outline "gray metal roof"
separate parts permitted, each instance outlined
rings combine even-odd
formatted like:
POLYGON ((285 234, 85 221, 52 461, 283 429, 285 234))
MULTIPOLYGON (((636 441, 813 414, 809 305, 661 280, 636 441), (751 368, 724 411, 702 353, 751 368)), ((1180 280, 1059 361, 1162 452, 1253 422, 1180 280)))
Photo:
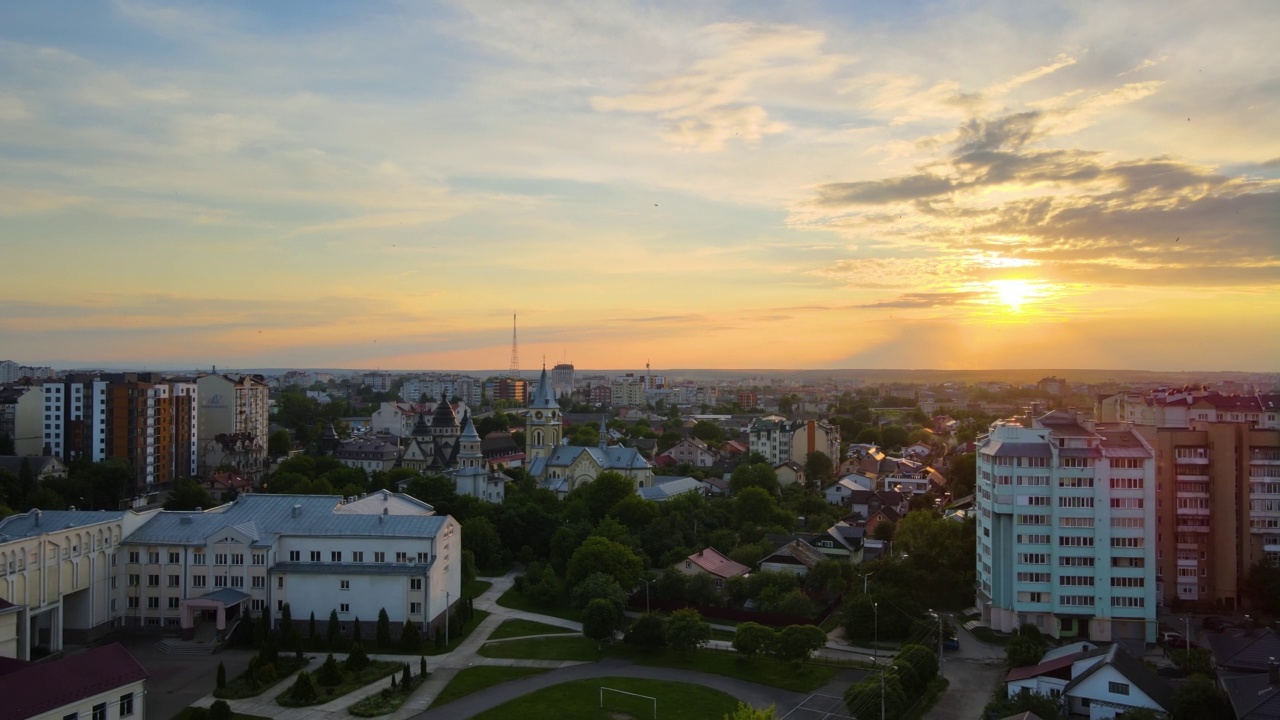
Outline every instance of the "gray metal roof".
POLYGON ((528 407, 532 409, 559 409, 551 383, 549 381, 547 372, 544 366, 533 398, 528 407))
POLYGON ((195 599, 205 600, 223 603, 226 606, 232 606, 250 598, 248 594, 241 591, 230 588, 222 588, 206 594, 195 599))
POLYGON ((1024 443, 1001 441, 995 441, 988 443, 981 452, 986 455, 1001 457, 1051 457, 1051 450, 1049 444, 1044 442, 1036 443, 1024 443))
POLYGON ((124 516, 124 511, 44 510, 33 510, 28 512, 11 516, 0 521, 0 542, 5 542, 32 537, 47 532, 56 532, 120 519, 124 516))
POLYGON ((341 497, 335 496, 244 494, 233 503, 204 512, 160 511, 130 535, 124 542, 131 545, 146 544, 202 545, 215 533, 234 528, 254 538, 249 529, 256 531, 255 546, 270 546, 280 536, 393 537, 434 537, 444 525, 448 516, 359 514, 336 512, 341 497), (244 526, 252 522, 252 529, 244 526))

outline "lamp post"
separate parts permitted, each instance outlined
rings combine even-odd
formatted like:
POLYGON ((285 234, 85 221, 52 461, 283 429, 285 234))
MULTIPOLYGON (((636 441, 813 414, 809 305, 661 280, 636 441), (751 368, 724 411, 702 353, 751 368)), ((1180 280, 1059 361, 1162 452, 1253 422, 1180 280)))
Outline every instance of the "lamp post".
POLYGON ((880 665, 877 658, 872 656, 873 662, 879 670, 881 685, 881 720, 885 720, 886 711, 885 710, 885 676, 886 668, 880 665))
POLYGON ((929 609, 928 613, 934 616, 938 621, 939 634, 938 637, 938 652, 939 664, 944 663, 943 644, 943 623, 941 614, 929 609))
POLYGON ((646 614, 650 613, 650 608, 649 587, 650 583, 654 582, 657 578, 652 578, 648 580, 642 580, 645 586, 646 600, 646 614))
POLYGON ((873 613, 874 617, 873 634, 873 659, 878 660, 878 602, 873 602, 873 613))
POLYGON ((450 594, 448 590, 446 590, 446 623, 445 627, 446 641, 445 645, 448 646, 449 642, 450 598, 450 594))

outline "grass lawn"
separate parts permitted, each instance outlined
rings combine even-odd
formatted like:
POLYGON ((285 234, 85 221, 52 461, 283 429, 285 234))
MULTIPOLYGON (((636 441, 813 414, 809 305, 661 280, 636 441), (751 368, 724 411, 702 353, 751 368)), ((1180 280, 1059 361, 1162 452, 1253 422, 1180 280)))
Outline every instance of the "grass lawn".
POLYGON ((651 718, 653 711, 650 700, 606 692, 605 707, 600 709, 600 687, 605 687, 657 698, 659 716, 666 720, 704 720, 722 717, 736 708, 737 701, 725 693, 689 684, 638 679, 609 677, 569 682, 539 690, 475 716, 475 720, 505 720, 510 717, 525 720, 561 720, 566 717, 584 720, 615 720, 620 717, 651 718))
POLYGON ((257 696, 276 685, 307 664, 309 660, 304 657, 301 661, 290 655, 280 655, 275 666, 278 674, 276 680, 265 683, 252 682, 248 677, 248 669, 242 674, 228 680, 223 688, 214 690, 214 696, 223 699, 242 699, 257 696))
POLYGON ((450 652, 458 647, 490 613, 480 610, 474 610, 471 620, 463 626, 459 633, 450 633, 448 644, 438 647, 432 642, 424 643, 424 650, 423 655, 438 655, 450 652))
POLYGON ((543 673, 548 671, 540 668, 485 666, 463 668, 443 690, 432 703, 432 707, 443 705, 468 695, 508 681, 543 673))
POLYGON ((479 650, 480 656, 497 658, 580 661, 598 661, 603 655, 597 648, 597 643, 580 635, 560 637, 540 637, 485 644, 479 650))
POLYGON ((343 682, 333 687, 321 686, 313 676, 312 679, 317 691, 314 701, 296 701, 291 698, 289 689, 276 698, 276 703, 284 707, 304 707, 322 704, 377 681, 391 674, 400 672, 404 666, 402 662, 372 661, 367 667, 355 675, 343 671, 343 682))
POLYGON ((492 640, 536 635, 555 634, 576 634, 578 631, 523 619, 513 619, 502 622, 487 639, 492 640))
POLYGON ((719 675, 807 694, 826 684, 841 668, 834 666, 809 663, 797 670, 791 663, 768 658, 744 659, 733 653, 716 652, 703 649, 686 656, 670 651, 654 654, 634 652, 624 649, 619 651, 631 656, 638 664, 656 666, 670 667, 719 675))
POLYGON ((581 612, 568 606, 567 597, 561 598, 561 602, 550 608, 541 606, 532 602, 516 590, 514 586, 498 597, 497 604, 507 608, 556 617, 577 622, 581 620, 581 612))
POLYGON ((479 579, 468 581, 462 585, 462 593, 463 599, 473 599, 477 597, 487 590, 492 586, 491 582, 479 579))
POLYGON ((727 630, 716 628, 712 628, 711 635, 711 639, 716 640, 721 640, 731 642, 736 638, 736 631, 727 630))

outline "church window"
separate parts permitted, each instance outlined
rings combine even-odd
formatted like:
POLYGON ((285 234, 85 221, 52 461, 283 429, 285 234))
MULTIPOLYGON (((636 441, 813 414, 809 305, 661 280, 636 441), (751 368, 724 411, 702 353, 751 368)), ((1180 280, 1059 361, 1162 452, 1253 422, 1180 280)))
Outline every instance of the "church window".
POLYGON ((543 419, 543 414, 541 411, 537 411, 536 413, 535 411, 535 419, 539 420, 543 419))
POLYGON ((534 432, 534 441, 535 445, 543 445, 543 436, 542 431, 539 430, 534 432))

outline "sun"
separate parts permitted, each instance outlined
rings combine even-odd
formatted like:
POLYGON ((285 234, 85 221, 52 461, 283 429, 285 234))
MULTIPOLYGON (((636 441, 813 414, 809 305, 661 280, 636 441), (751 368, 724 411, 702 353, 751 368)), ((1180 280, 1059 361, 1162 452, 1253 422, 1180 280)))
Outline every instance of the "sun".
POLYGON ((989 284, 997 300, 1011 310, 1017 312, 1021 310, 1022 306, 1037 294, 1029 281, 1017 279, 990 280, 989 284))

